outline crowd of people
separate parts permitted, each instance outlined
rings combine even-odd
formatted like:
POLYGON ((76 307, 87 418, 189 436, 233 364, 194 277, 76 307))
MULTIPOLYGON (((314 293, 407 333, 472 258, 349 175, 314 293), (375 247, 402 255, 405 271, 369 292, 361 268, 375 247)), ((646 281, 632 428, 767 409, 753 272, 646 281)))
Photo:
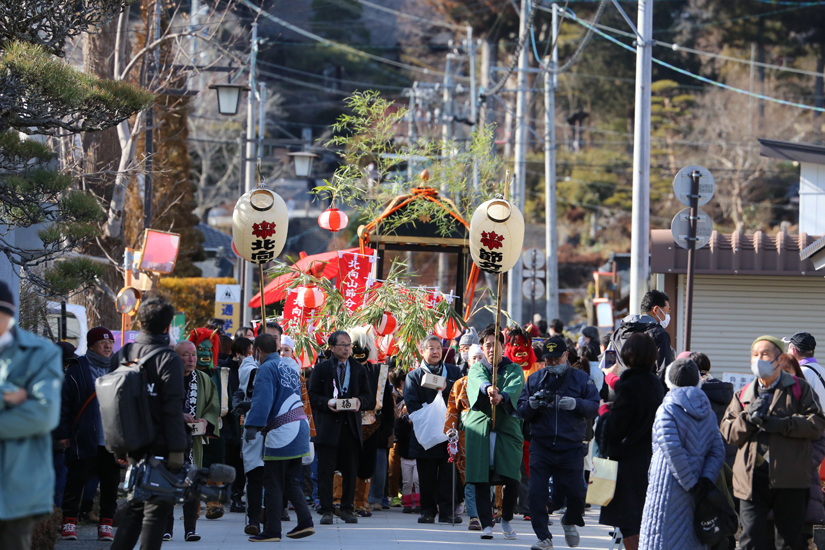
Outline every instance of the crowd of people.
POLYGON ((275 320, 228 335, 217 318, 176 343, 168 336, 175 308, 159 296, 143 300, 137 312, 141 330, 135 342, 117 350, 111 330, 98 326, 87 333, 87 352, 79 357, 66 342, 57 347, 14 326, 15 306, 5 284, 0 284, 0 476, 0 548, 27 548, 34 519, 56 507, 63 511, 62 539, 77 540, 77 521, 97 521, 99 541, 112 541, 112 549, 156 549, 174 536, 174 502, 160 499, 117 501, 122 470, 148 456, 162 457, 166 470, 227 464, 237 471, 226 502, 184 502, 184 540, 196 542, 199 516, 216 521, 228 512, 245 514, 244 531, 251 541, 277 541, 314 535, 316 512, 320 526, 368 521, 374 510, 397 507, 418 515, 418 523, 462 524, 485 540, 494 539, 497 524, 504 539, 516 539, 515 516, 530 522, 537 539, 531 550, 553 550, 551 513, 560 513, 559 532, 567 547, 579 546, 593 458, 617 462, 614 495, 598 512, 598 522, 611 527, 627 549, 702 549, 693 512, 711 493, 721 495, 738 517, 739 529, 712 547, 752 549, 809 549, 815 524, 825 524, 819 469, 825 455, 825 370, 815 360, 816 338, 804 331, 783 339, 765 334, 753 340, 749 361, 755 379, 739 390, 712 375, 711 358, 696 350, 674 351, 669 334, 670 300, 662 291, 648 291, 641 304, 641 315, 630 315, 611 333, 587 326, 577 335, 566 334, 561 320, 509 327, 466 328, 454 341, 431 336, 418 343, 420 362, 408 365, 392 356, 379 361, 374 335, 367 326, 335 331, 328 336, 326 350, 309 369, 296 358, 295 343, 275 320), (144 366, 155 436, 150 446, 121 455, 107 450, 94 381, 153 352, 144 366), (292 509, 296 515, 294 527, 284 533, 292 509))

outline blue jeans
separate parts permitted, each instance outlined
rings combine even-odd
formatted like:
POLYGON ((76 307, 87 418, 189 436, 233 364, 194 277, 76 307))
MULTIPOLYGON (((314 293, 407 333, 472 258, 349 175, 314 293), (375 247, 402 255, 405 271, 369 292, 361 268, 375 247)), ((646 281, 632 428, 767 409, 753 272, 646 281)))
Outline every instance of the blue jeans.
POLYGON ((476 490, 475 485, 468 483, 464 487, 465 503, 465 508, 467 513, 469 517, 474 518, 478 517, 476 502, 476 490))
POLYGON ((381 504, 384 494, 388 468, 388 449, 384 448, 378 448, 376 452, 376 464, 374 474, 371 481, 370 492, 368 500, 369 504, 381 504))
POLYGON ((65 451, 53 452, 53 462, 55 473, 55 480, 54 503, 55 507, 62 508, 62 504, 65 485, 66 485, 67 469, 64 463, 65 451))

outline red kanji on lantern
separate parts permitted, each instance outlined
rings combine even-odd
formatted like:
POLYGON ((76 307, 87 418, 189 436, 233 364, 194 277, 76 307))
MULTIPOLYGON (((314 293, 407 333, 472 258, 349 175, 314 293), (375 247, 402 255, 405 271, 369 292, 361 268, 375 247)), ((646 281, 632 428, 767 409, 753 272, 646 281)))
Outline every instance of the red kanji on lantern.
POLYGON ((274 235, 275 233, 276 224, 274 222, 270 222, 262 221, 262 222, 253 224, 253 229, 252 234, 259 238, 265 239, 274 235))
POLYGON ((296 301, 300 306, 305 308, 316 309, 321 307, 325 300, 325 295, 323 291, 314 284, 308 284, 308 285, 298 290, 296 301))
POLYGON ((336 208, 331 206, 319 216, 318 221, 319 226, 331 232, 337 232, 341 229, 347 227, 349 220, 345 212, 340 211, 336 208))
POLYGON ((482 232, 482 236, 481 241, 482 245, 490 249, 497 249, 502 247, 503 236, 499 235, 493 231, 488 232, 482 232))
POLYGON ((398 326, 397 320, 390 311, 385 311, 382 316, 381 320, 375 325, 376 333, 381 336, 392 334, 397 330, 398 326))

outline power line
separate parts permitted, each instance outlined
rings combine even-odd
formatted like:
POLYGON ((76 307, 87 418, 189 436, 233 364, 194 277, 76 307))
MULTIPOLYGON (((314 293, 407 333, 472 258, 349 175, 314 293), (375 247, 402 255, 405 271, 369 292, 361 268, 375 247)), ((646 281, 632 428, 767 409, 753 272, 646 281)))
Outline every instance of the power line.
POLYGON ((258 59, 257 63, 293 73, 326 80, 330 80, 344 84, 349 84, 357 86, 368 86, 374 88, 380 88, 396 90, 403 90, 409 88, 409 86, 402 86, 382 85, 360 81, 356 81, 336 78, 300 70, 291 68, 273 63, 259 60, 258 59))
MULTIPOLYGON (((789 101, 761 94, 751 92, 701 76, 675 66, 659 59, 653 58, 653 62, 684 75, 721 88, 759 99, 797 108, 821 112, 825 112, 825 108, 818 107, 789 101)), ((591 26, 587 23, 579 19, 574 17, 575 21, 584 26, 589 28, 593 28, 595 32, 612 42, 627 50, 635 53, 637 51, 630 46, 623 43, 617 39, 591 26)))
POLYGON ((378 10, 397 15, 397 16, 421 22, 432 24, 434 25, 452 29, 460 29, 459 25, 452 24, 448 22, 440 21, 419 17, 411 14, 407 14, 399 11, 376 4, 367 0, 355 0, 361 4, 378 10))
MULTIPOLYGON (((403 63, 365 52, 361 50, 327 39, 296 26, 284 20, 274 16, 264 11, 247 0, 241 0, 239 1, 260 15, 303 36, 349 53, 367 58, 383 63, 409 70, 427 74, 434 74, 443 76, 445 73, 436 70, 424 69, 408 64, 403 63)), ((468 77, 454 76, 463 80, 468 80, 468 77)))

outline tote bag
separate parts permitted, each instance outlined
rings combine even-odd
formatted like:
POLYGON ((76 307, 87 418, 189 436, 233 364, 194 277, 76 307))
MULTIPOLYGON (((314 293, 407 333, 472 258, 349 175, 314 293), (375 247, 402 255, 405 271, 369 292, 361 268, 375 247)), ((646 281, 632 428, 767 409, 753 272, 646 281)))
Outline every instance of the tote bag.
POLYGON ((613 498, 615 492, 618 466, 618 462, 612 460, 595 457, 592 460, 592 468, 586 496, 586 502, 590 504, 604 506, 610 503, 613 498))

